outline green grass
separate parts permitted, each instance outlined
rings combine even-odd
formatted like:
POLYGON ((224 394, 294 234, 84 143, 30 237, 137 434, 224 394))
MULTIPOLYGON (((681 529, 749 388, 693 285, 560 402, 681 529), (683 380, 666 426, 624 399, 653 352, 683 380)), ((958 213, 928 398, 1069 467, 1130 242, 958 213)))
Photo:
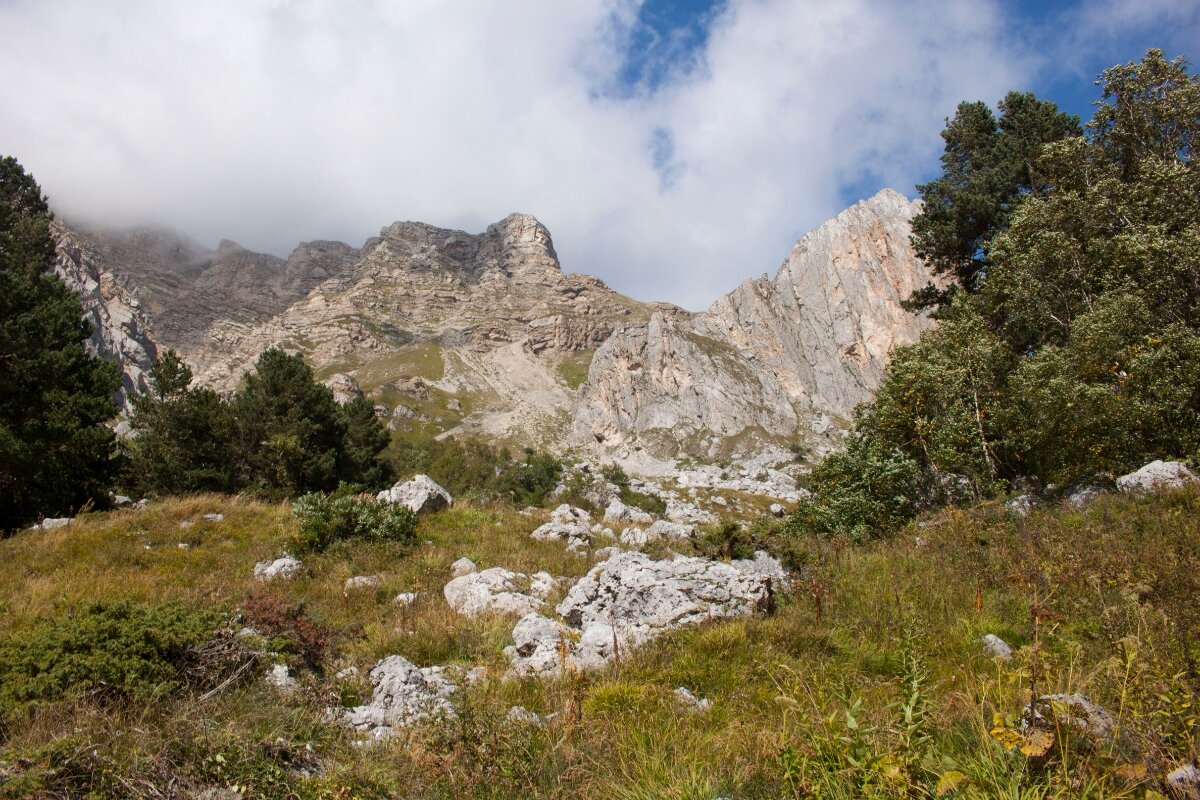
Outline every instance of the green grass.
POLYGON ((593 350, 588 352, 577 353, 566 357, 558 364, 557 369, 560 376, 569 388, 576 389, 587 380, 591 364, 595 354, 593 350))
POLYGON ((792 541, 793 557, 804 569, 772 617, 726 621, 673 633, 602 671, 549 681, 501 680, 513 618, 456 618, 440 597, 450 563, 465 554, 479 565, 579 576, 590 564, 555 544, 533 542, 527 535, 541 520, 503 507, 460 506, 420 520, 414 545, 348 541, 307 559, 305 573, 294 582, 260 585, 250 575, 255 561, 276 556, 296 524, 289 509, 236 498, 198 497, 157 503, 144 510, 90 515, 66 529, 22 534, 0 543, 7 578, 0 582, 0 636, 16 636, 84 601, 178 602, 196 609, 233 612, 255 589, 303 611, 330 641, 321 670, 298 669, 301 689, 283 699, 259 680, 237 682, 207 701, 190 692, 114 704, 78 698, 7 719, 0 731, 0 796, 155 796, 148 787, 249 786, 246 797, 627 798, 934 797, 1009 798, 1154 797, 1165 771, 1196 754, 1200 618, 1200 489, 1139 500, 1106 497, 1083 512, 1057 507, 1015 520, 996 505, 945 513, 888 541, 857 547, 838 541, 792 541), (421 664, 485 665, 493 679, 456 694, 458 719, 415 727, 385 746, 360 748, 349 733, 321 721, 325 707, 361 692, 330 677, 346 664, 364 668, 392 652, 421 664), (991 733, 996 717, 1015 721, 1028 701, 1031 684, 1038 692, 1079 691, 1113 712, 1120 735, 1095 745, 1065 734, 1044 758, 1009 751, 991 733), (1014 661, 1000 665, 983 656, 978 638, 995 632, 1016 648, 1014 661), (509 724, 503 715, 515 704, 557 716, 546 728, 509 724), (345 595, 342 583, 354 574, 380 574, 382 588, 345 595), (693 713, 674 700, 677 685, 714 702, 710 711, 693 713), (416 590, 422 597, 408 610, 391 604, 395 593, 416 590), (296 763, 318 761, 321 775, 301 778, 296 763), (226 514, 221 524, 198 521, 209 510, 226 514))

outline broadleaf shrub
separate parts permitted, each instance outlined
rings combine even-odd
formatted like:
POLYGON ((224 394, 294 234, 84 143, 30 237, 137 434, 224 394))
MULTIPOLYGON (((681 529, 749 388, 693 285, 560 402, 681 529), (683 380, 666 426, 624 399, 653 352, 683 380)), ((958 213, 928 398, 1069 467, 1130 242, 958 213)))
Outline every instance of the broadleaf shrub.
POLYGON ((292 507, 299 521, 299 529, 293 541, 293 548, 300 552, 321 552, 338 540, 357 539, 406 543, 415 539, 416 515, 407 507, 357 495, 352 487, 344 487, 331 494, 312 493, 301 496, 292 507))

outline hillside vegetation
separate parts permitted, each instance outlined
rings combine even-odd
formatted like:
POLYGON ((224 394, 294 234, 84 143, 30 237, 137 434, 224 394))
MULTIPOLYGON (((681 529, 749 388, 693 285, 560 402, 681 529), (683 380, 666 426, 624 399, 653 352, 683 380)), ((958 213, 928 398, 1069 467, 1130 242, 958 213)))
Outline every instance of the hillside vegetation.
MULTIPOLYGON (((415 543, 347 542, 310 557, 298 580, 263 584, 251 577, 255 561, 275 556, 298 525, 289 508, 215 496, 166 501, 141 509, 87 515, 61 530, 25 533, 0 542, 9 577, 0 587, 1 797, 185 797, 213 787, 227 791, 207 797, 671 797, 1147 797, 1172 767, 1196 756, 1200 642, 1200 491, 1194 488, 1141 499, 1105 497, 1081 512, 1062 506, 1017 517, 992 504, 927 519, 888 540, 855 547, 842 540, 804 539, 787 544, 796 579, 772 617, 715 623, 672 634, 602 670, 548 681, 504 677, 512 617, 457 618, 439 596, 452 562, 465 554, 480 564, 578 577, 590 561, 527 536, 538 521, 501 507, 461 506, 420 519, 415 543), (455 716, 414 726, 389 742, 360 747, 355 734, 325 720, 327 707, 357 702, 363 684, 335 676, 348 666, 366 667, 395 652, 418 664, 485 665, 488 679, 454 695, 455 716), (132 687, 101 682, 27 685, 30 660, 69 661, 93 624, 107 642, 128 642, 114 657, 140 664, 144 680, 132 687), (1111 734, 1093 740, 1063 725, 1051 741, 1027 741, 1018 725, 1033 694, 1083 694, 1115 717, 1111 734), (175 622, 182 650, 147 651, 139 615, 175 622), (283 694, 260 677, 275 662, 287 662, 300 679, 296 690, 283 694), (985 656, 979 639, 991 632, 1016 649, 1008 662, 985 656), (543 726, 505 719, 514 704, 551 717, 543 726), (381 575, 380 587, 350 592, 342 584, 359 573, 381 575), (692 710, 675 698, 677 686, 713 703, 708 710, 692 710), (399 608, 391 599, 399 591, 420 593, 415 605, 399 608), (260 631, 266 642, 230 635, 243 624, 260 631)), ((761 541, 773 540, 768 522, 754 527, 761 541)), ((717 531, 693 546, 711 553, 717 531)))

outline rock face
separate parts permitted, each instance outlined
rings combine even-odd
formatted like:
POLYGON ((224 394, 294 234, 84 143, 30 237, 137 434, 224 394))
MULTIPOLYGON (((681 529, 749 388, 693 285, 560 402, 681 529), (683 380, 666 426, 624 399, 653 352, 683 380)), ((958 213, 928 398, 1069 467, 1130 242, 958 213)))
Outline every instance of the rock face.
POLYGON ((597 668, 617 656, 621 650, 642 644, 672 630, 714 619, 772 611, 776 590, 783 587, 787 577, 778 562, 761 552, 755 558, 727 563, 701 558, 680 557, 656 561, 638 552, 619 552, 597 565, 571 588, 556 610, 566 624, 532 613, 523 617, 513 631, 514 645, 508 652, 517 674, 549 674, 562 668, 565 662, 582 669, 597 668))
POLYGON ((682 453, 708 459, 752 456, 765 450, 789 458, 781 446, 803 438, 817 456, 837 446, 855 404, 871 397, 893 346, 913 341, 931 322, 903 311, 899 302, 931 279, 909 244, 910 223, 919 206, 886 189, 801 238, 775 277, 748 280, 700 314, 624 298, 593 277, 563 273, 548 230, 532 216, 515 213, 475 235, 413 222, 392 223, 360 247, 321 241, 300 244, 286 259, 253 252, 225 240, 214 250, 165 231, 146 229, 119 233, 60 230, 60 265, 95 310, 97 351, 123 364, 128 392, 140 384, 157 346, 175 348, 194 369, 197 381, 221 391, 233 390, 261 352, 272 345, 301 353, 345 402, 361 392, 392 413, 391 427, 502 438, 550 447, 583 446, 637 468, 638 457, 660 466, 682 453))
POLYGON ((911 221, 920 205, 886 189, 804 236, 796 245, 774 279, 750 279, 699 315, 656 313, 646 325, 633 326, 610 338, 596 353, 587 381, 580 389, 572 434, 576 442, 618 452, 641 446, 665 456, 685 452, 711 457, 722 453, 721 444, 741 438, 747 452, 790 436, 812 437, 832 432, 834 419, 848 420, 856 404, 869 399, 880 381, 891 348, 914 341, 932 323, 926 318, 911 315, 899 305, 914 291, 933 280, 930 272, 915 254, 909 241, 911 221))
POLYGON ((102 257, 87 240, 56 221, 51 229, 57 245, 54 270, 67 286, 80 295, 84 317, 94 329, 86 344, 89 352, 120 367, 122 371, 122 386, 115 399, 127 414, 130 410, 130 397, 135 393, 146 389, 147 373, 159 353, 137 291, 128 280, 117 275, 105 263, 102 257))

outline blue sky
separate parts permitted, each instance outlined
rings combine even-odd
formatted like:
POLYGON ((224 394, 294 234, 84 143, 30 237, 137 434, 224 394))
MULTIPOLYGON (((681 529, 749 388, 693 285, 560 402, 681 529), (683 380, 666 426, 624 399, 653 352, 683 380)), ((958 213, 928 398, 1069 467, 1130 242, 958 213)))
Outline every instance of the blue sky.
POLYGON ((61 214, 105 225, 165 224, 213 246, 221 237, 284 256, 299 240, 329 238, 357 244, 394 220, 411 219, 476 232, 515 210, 535 214, 550 228, 565 270, 596 274, 627 295, 702 308, 746 278, 775 271, 797 238, 850 204, 889 186, 909 195, 937 173, 943 123, 961 100, 998 101, 1009 89, 1030 90, 1087 119, 1098 92, 1091 82, 1105 66, 1139 58, 1150 45, 1200 58, 1199 0, 694 0, 205 0, 1 0, 0 152, 14 155, 33 172, 61 214))

